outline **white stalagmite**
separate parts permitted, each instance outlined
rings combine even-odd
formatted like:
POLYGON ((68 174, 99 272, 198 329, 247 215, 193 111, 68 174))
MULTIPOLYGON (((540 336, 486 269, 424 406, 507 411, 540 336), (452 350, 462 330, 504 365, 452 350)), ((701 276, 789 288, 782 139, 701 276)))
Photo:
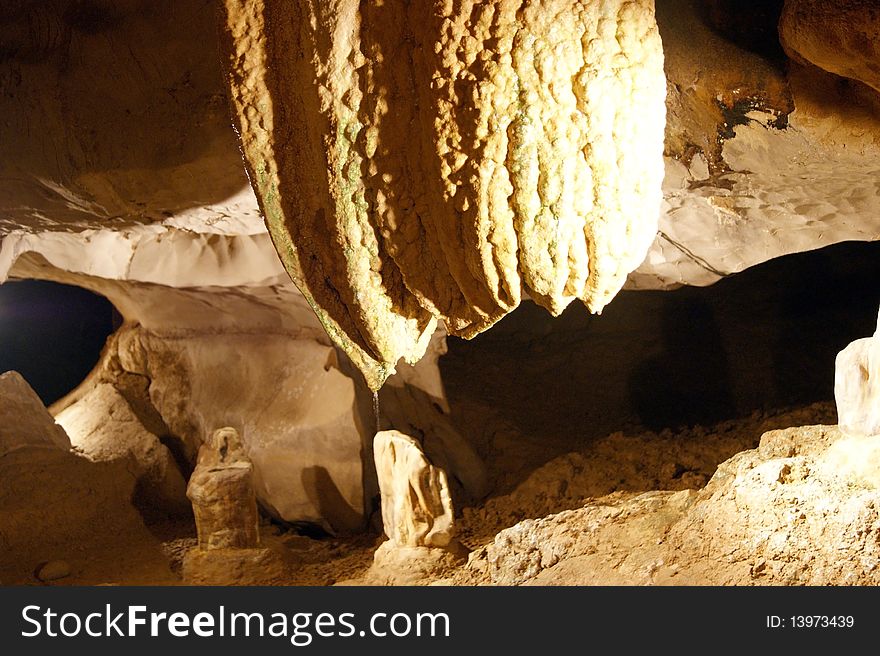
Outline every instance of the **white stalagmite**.
POLYGON ((393 545, 399 547, 448 547, 452 541, 454 534, 454 515, 446 472, 432 465, 415 439, 397 431, 389 430, 376 433, 373 446, 381 498, 383 526, 386 534, 393 545))
POLYGON ((838 354, 835 365, 835 398, 837 406, 839 426, 844 434, 855 437, 880 436, 880 313, 878 313, 878 326, 873 336, 854 341, 838 354))

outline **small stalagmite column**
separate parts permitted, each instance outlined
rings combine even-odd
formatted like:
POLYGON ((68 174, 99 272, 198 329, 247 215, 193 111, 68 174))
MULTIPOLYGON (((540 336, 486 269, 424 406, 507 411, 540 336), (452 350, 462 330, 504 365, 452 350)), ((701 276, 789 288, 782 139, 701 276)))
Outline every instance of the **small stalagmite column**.
POLYGON ((856 340, 850 344, 837 355, 835 365, 835 384, 834 388, 839 427, 842 437, 831 446, 825 456, 825 463, 839 476, 844 477, 857 485, 880 490, 880 315, 878 315, 878 324, 873 336, 856 340))
POLYGON ((867 437, 880 436, 880 314, 878 314, 878 324, 873 336, 854 341, 838 354, 835 364, 835 397, 841 430, 844 434, 855 437, 867 437))
POLYGON ((374 454, 382 503, 382 517, 385 532, 392 544, 399 547, 448 547, 452 541, 454 534, 453 510, 446 472, 432 465, 416 440, 409 436, 394 430, 378 432, 374 439, 374 454))
POLYGON ((431 463, 417 440, 396 430, 389 430, 376 433, 373 445, 380 492, 384 530, 389 539, 378 548, 374 555, 374 562, 365 579, 372 585, 412 585, 429 583, 443 577, 466 556, 467 551, 455 538, 454 513, 446 471, 431 463))
POLYGON ((253 466, 244 452, 238 432, 233 428, 226 427, 214 431, 210 438, 200 449, 197 465, 188 485, 187 494, 192 503, 196 521, 200 550, 210 550, 232 548, 252 548, 259 545, 259 523, 253 479, 253 466))

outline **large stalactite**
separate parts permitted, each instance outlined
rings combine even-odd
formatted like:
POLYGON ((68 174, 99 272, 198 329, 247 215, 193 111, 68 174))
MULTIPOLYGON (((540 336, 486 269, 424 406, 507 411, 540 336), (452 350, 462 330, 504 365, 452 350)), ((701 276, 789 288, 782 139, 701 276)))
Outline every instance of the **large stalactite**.
POLYGON ((379 388, 401 358, 412 363, 421 357, 438 319, 454 334, 469 338, 485 330, 519 305, 524 293, 556 315, 576 298, 598 313, 622 287, 628 273, 639 265, 656 233, 662 182, 666 92, 662 49, 651 0, 425 1, 420 2, 225 0, 221 33, 229 89, 249 174, 280 257, 335 342, 348 353, 373 389, 379 388))

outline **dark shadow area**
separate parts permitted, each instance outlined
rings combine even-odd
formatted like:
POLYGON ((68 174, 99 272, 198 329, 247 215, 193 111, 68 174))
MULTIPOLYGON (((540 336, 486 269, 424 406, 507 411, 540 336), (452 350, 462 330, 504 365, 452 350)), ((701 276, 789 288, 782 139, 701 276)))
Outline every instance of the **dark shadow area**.
POLYGON ((356 533, 364 528, 364 520, 359 511, 351 507, 336 485, 326 468, 317 466, 303 468, 301 476, 303 486, 309 499, 318 508, 320 516, 326 518, 336 533, 344 535, 356 533))
POLYGON ((742 48, 777 62, 784 61, 785 55, 779 40, 778 25, 784 4, 784 0, 700 0, 696 5, 702 14, 706 23, 720 36, 742 48))
POLYGON ((681 424, 709 424, 734 415, 736 406, 733 400, 728 361, 714 309, 707 298, 678 293, 672 295, 660 308, 659 338, 662 345, 662 353, 637 364, 629 376, 628 394, 635 412, 642 424, 655 431, 681 424))
POLYGON ((28 381, 46 405, 53 403, 80 383, 97 363, 106 339, 114 331, 114 308, 107 299, 78 287, 43 281, 27 280, 8 282, 0 286, 0 372, 16 370, 28 381))
POLYGON ((880 298, 880 243, 851 242, 771 260, 705 288, 687 287, 672 291, 623 291, 600 316, 591 316, 576 302, 557 319, 528 302, 488 332, 469 342, 450 337, 448 354, 440 364, 456 425, 477 444, 490 444, 505 432, 518 433, 548 459, 615 431, 670 428, 699 425, 833 399, 834 358, 850 341, 873 334, 880 298))

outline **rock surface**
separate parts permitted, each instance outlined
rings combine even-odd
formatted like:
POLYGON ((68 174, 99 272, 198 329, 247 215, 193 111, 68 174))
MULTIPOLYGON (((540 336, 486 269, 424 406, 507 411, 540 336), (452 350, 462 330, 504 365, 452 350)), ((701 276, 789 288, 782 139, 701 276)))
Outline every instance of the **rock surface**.
POLYGON ((64 429, 56 423, 45 407, 37 394, 17 372, 9 371, 0 375, 0 457, 21 448, 38 446, 66 450, 70 449, 70 440, 64 429))
POLYGON ((282 585, 289 579, 291 564, 282 550, 267 548, 238 548, 230 549, 223 548, 210 550, 192 549, 184 555, 182 575, 186 585, 282 585))
POLYGON ((380 431, 375 437, 373 448, 382 502, 382 517, 385 533, 392 545, 400 547, 448 547, 454 537, 454 514, 446 474, 443 470, 432 465, 416 440, 397 431, 380 431))
POLYGON ((499 533, 481 558, 472 558, 470 569, 487 572, 493 583, 551 585, 614 584, 723 585, 760 585, 768 583, 794 585, 876 585, 880 579, 880 479, 868 480, 854 476, 851 468, 842 467, 840 454, 853 448, 834 426, 812 426, 767 432, 757 450, 743 451, 721 465, 703 491, 617 493, 595 500, 581 508, 534 520, 527 520, 499 533))
POLYGON ((519 304, 522 290, 555 314, 579 297, 594 313, 603 309, 641 260, 655 233, 661 181, 665 91, 662 50, 651 1, 543 2, 523 8, 516 2, 465 3, 459 6, 429 3, 361 8, 355 0, 331 4, 226 1, 221 45, 226 56, 227 80, 251 179, 282 261, 334 340, 360 368, 372 389, 379 388, 401 358, 411 363, 423 355, 437 317, 452 334, 470 337, 486 329, 519 304), (301 128, 283 118, 289 110, 306 119, 301 128))
MULTIPOLYGON (((727 39, 705 19, 706 3, 689 0, 669 0, 657 4, 657 15, 664 46, 669 93, 667 98, 666 169, 658 235, 642 264, 630 275, 627 286, 634 289, 663 289, 683 285, 709 285, 723 277, 780 255, 813 249, 848 240, 875 240, 880 238, 880 197, 876 185, 880 146, 880 98, 871 88, 858 89, 819 69, 760 55, 753 49, 727 39)), ((871 2, 825 2, 810 0, 785 4, 810 6, 843 29, 852 24, 854 37, 862 29, 870 30, 876 15, 871 2)), ((718 18, 727 25, 751 18, 737 3, 713 3, 731 7, 734 14, 718 18)), ((818 29, 817 37, 820 42, 826 33, 818 29)))
MULTIPOLYGON (((83 286, 109 297, 139 338, 131 340, 129 369, 150 373, 151 401, 192 463, 206 430, 238 420, 254 460, 259 500, 274 516, 290 521, 314 521, 339 534, 364 524, 364 489, 360 453, 368 453, 374 425, 350 408, 356 376, 326 364, 334 357, 330 339, 280 261, 244 172, 226 104, 213 8, 208 0, 122 1, 95 17, 74 0, 49 3, 13 3, 0 29, 0 40, 11 46, 0 64, 0 87, 13 91, 0 98, 0 278, 40 278, 83 286), (337 491, 329 507, 316 503, 315 490, 337 491), (322 397, 320 418, 306 411, 315 396, 322 397), (222 356, 231 366, 209 355, 217 344, 228 344, 222 356)), ((642 289, 664 289, 683 284, 706 284, 770 258, 845 240, 874 240, 880 238, 880 196, 876 191, 880 114, 874 90, 793 61, 770 60, 728 40, 703 18, 702 2, 671 0, 656 4, 669 84, 666 170, 658 236, 628 285, 642 289)), ((409 144, 434 128, 423 123, 405 131, 392 128, 412 114, 411 103, 369 103, 383 95, 376 89, 426 86, 430 79, 385 80, 381 74, 409 68, 410 61, 391 51, 382 67, 366 63, 389 51, 386 37, 405 22, 394 2, 363 11, 360 48, 367 55, 357 74, 365 77, 359 122, 380 131, 372 159, 382 171, 349 171, 357 181, 366 178, 374 195, 368 199, 394 236, 413 224, 391 220, 424 213, 424 202, 393 194, 412 183, 409 144), (409 154, 401 171, 387 168, 396 162, 381 147, 409 154)), ((449 463, 450 484, 473 488, 478 475, 456 475, 455 467, 477 472, 473 459, 449 463)), ((471 261, 455 274, 467 281, 492 267, 494 260, 471 261)), ((414 380, 433 397, 438 377, 436 369, 414 380)), ((486 99, 472 79, 461 84, 478 105, 486 99)), ((366 155, 371 130, 363 129, 354 153, 366 155)), ((486 180, 470 159, 462 170, 470 180, 486 180)), ((421 261, 406 284, 422 289, 421 261)), ((441 186, 442 175, 433 170, 424 188, 441 186)), ((454 211, 475 218, 479 202, 454 211)), ((432 99, 457 90, 421 89, 432 99)), ((447 143, 450 156, 471 146, 447 143)), ((493 301, 502 286, 481 290, 493 301)), ((495 144, 503 135, 485 134, 485 144, 495 144)), ((293 192, 284 186, 277 188, 285 203, 293 192)), ((495 63, 474 61, 481 74, 495 63)), ((869 25, 869 8, 855 27, 869 25)), ((401 238, 399 255, 413 252, 401 238)), ((116 368, 102 381, 115 383, 116 368)), ((487 116, 476 111, 472 127, 487 116)), ((387 240, 375 231, 364 239, 387 240)), ((475 13, 474 29, 486 28, 475 13)), ((441 462, 426 442, 429 458, 441 462)))
POLYGON ((93 462, 70 451, 39 447, 22 447, 0 457, 0 577, 6 585, 34 584, 36 571, 41 564, 62 559, 70 566, 70 576, 60 579, 64 583, 159 585, 177 582, 169 568, 158 541, 146 527, 131 501, 136 481, 124 462, 93 462))
POLYGON ((842 432, 850 436, 865 437, 880 436, 880 315, 878 315, 877 329, 872 337, 855 340, 838 354, 835 364, 835 397, 839 418, 839 425, 842 432))
POLYGON ((71 437, 71 444, 84 456, 95 462, 124 460, 138 480, 135 492, 135 501, 146 508, 178 514, 189 507, 186 498, 186 483, 170 451, 160 440, 161 436, 147 429, 123 395, 113 385, 102 383, 97 385, 76 402, 56 415, 56 420, 71 437))
POLYGON ((786 0, 779 24, 780 39, 788 55, 794 59, 808 62, 832 73, 859 81, 880 92, 880 10, 874 0, 786 0))
POLYGON ((71 573, 71 567, 66 561, 60 560, 54 560, 46 563, 39 568, 36 575, 39 580, 44 582, 48 582, 68 577, 71 573))

